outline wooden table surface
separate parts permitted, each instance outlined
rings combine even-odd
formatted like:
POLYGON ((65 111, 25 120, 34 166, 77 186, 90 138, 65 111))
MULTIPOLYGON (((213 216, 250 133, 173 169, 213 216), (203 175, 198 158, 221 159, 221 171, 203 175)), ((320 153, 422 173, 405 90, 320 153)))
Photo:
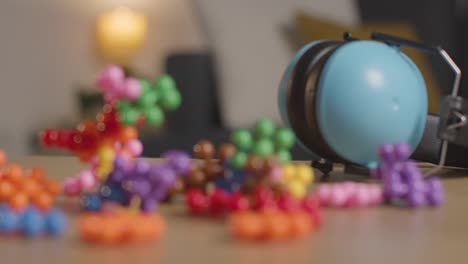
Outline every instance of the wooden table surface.
MULTIPOLYGON (((465 263, 468 258, 468 177, 449 177, 444 179, 447 199, 445 205, 436 209, 427 208, 415 210, 381 207, 376 209, 324 210, 324 224, 318 231, 305 240, 279 243, 242 243, 231 239, 223 221, 193 219, 186 215, 182 205, 165 205, 161 210, 168 223, 167 233, 161 241, 145 245, 121 246, 108 247, 84 244, 78 240, 76 229, 76 213, 70 213, 70 228, 66 235, 57 239, 47 239, 27 240, 19 238, 0 238, 0 264, 53 263, 113 264, 124 263, 227 263, 245 264, 252 263, 289 263, 293 264, 306 263, 357 263, 361 264, 402 263, 465 263)), ((47 169, 51 177, 62 179, 77 172, 82 166, 72 157, 27 157, 18 161, 25 166, 39 165, 47 169)), ((463 172, 458 172, 458 176, 463 176, 463 172)))

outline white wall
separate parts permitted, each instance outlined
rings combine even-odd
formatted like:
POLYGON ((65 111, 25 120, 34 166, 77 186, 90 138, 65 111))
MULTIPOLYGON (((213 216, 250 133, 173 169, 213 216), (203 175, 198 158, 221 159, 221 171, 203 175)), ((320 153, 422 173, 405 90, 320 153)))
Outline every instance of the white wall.
POLYGON ((187 0, 58 0, 0 0, 0 148, 4 148, 11 158, 28 153, 27 142, 29 133, 41 126, 52 125, 60 119, 69 119, 76 116, 77 108, 74 99, 74 92, 79 84, 92 85, 96 73, 102 65, 95 59, 93 38, 94 20, 99 13, 119 5, 126 5, 142 11, 147 15, 149 22, 149 34, 147 44, 135 59, 134 66, 138 71, 148 75, 156 75, 160 72, 164 56, 169 50, 204 49, 205 43, 196 20, 187 0))
MULTIPOLYGON (((149 34, 147 44, 135 59, 133 68, 146 75, 156 75, 161 72, 164 55, 173 50, 201 50, 207 47, 206 38, 191 7, 194 0, 0 0, 0 148, 4 148, 10 157, 28 154, 29 134, 37 128, 56 124, 57 120, 75 118, 77 110, 74 99, 74 91, 80 84, 92 85, 96 74, 102 66, 95 58, 93 33, 95 17, 101 12, 120 5, 126 5, 144 12, 149 20, 149 34)), ((334 19, 355 22, 355 14, 349 12, 349 2, 354 0, 286 0, 264 1, 252 0, 252 6, 260 6, 258 16, 264 16, 263 12, 269 10, 271 16, 280 17, 283 22, 297 8, 306 9, 334 19), (296 8, 290 7, 297 4, 296 8)), ((218 0, 197 0, 204 4, 205 11, 222 14, 221 6, 215 4, 218 0)), ((227 21, 221 17, 217 28, 230 34, 231 27, 238 19, 235 14, 231 14, 232 21, 227 21)), ((250 48, 242 46, 243 39, 232 39, 238 41, 236 54, 248 54, 250 48)), ((260 86, 270 78, 253 79, 250 83, 254 87, 260 86)), ((264 75, 279 77, 268 68, 264 68, 264 75)), ((234 68, 242 69, 248 59, 234 68)), ((277 56, 281 59, 288 60, 289 55, 277 56)), ((265 103, 275 107, 273 101, 265 103)), ((278 65, 282 68, 286 62, 282 62, 278 65)), ((263 18, 262 23, 271 23, 263 18)), ((255 27, 249 28, 255 34, 255 27)), ((230 0, 231 5, 238 0, 230 0)), ((256 116, 248 113, 249 118, 256 116)), ((228 72, 235 74, 234 69, 228 72)), ((268 83, 266 87, 274 87, 268 83)), ((251 2, 244 0, 243 4, 251 2)), ((261 70, 257 76, 262 74, 261 70)))

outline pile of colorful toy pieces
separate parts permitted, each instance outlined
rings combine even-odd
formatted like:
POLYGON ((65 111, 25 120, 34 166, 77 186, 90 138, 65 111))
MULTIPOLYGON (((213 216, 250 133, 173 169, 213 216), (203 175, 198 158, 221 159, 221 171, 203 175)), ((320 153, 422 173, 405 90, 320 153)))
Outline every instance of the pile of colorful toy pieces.
POLYGON ((291 156, 289 150, 295 142, 295 138, 291 130, 284 128, 276 128, 270 120, 262 119, 257 122, 253 133, 245 129, 239 129, 233 132, 231 137, 232 143, 225 143, 220 145, 217 151, 213 143, 207 140, 201 140, 194 147, 194 156, 199 160, 177 186, 183 186, 182 190, 186 190, 186 206, 193 215, 205 215, 213 217, 219 217, 228 216, 230 229, 236 238, 247 240, 278 240, 298 238, 309 234, 319 226, 321 222, 319 201, 314 194, 307 195, 307 188, 313 182, 314 176, 312 168, 306 164, 296 164, 290 163, 291 156))
POLYGON ((54 197, 61 192, 61 187, 59 183, 48 178, 43 170, 36 167, 26 171, 17 164, 11 164, 4 166, 6 162, 6 157, 3 151, 0 150, 0 167, 2 167, 0 174, 0 235, 23 235, 27 237, 36 237, 45 234, 55 236, 62 234, 66 227, 67 222, 65 216, 60 210, 53 208, 54 197))
POLYGON ((134 159, 142 154, 143 147, 138 138, 137 127, 147 124, 155 126, 161 125, 164 120, 164 110, 168 111, 175 110, 180 105, 181 97, 172 78, 167 75, 161 75, 153 85, 146 80, 126 76, 123 69, 115 65, 109 65, 97 78, 97 87, 102 92, 105 104, 95 120, 87 120, 80 123, 76 129, 45 129, 41 135, 41 142, 45 147, 62 149, 74 153, 81 161, 89 164, 89 168, 64 181, 63 192, 70 197, 80 197, 85 212, 80 219, 81 237, 87 241, 99 243, 145 241, 158 238, 164 232, 164 223, 161 217, 149 214, 155 212, 158 202, 166 197, 166 193, 176 181, 177 175, 191 169, 191 161, 189 156, 183 153, 171 152, 167 154, 167 163, 159 165, 152 165, 144 161, 134 159), (111 224, 107 224, 109 219, 113 219, 111 224))
POLYGON ((379 150, 379 155, 381 159, 380 165, 373 173, 376 179, 381 180, 384 186, 384 196, 387 202, 397 205, 401 205, 416 208, 426 205, 435 206, 441 205, 444 201, 445 197, 442 183, 438 177, 431 177, 426 180, 415 162, 408 159, 410 155, 410 147, 406 144, 385 144, 379 150))

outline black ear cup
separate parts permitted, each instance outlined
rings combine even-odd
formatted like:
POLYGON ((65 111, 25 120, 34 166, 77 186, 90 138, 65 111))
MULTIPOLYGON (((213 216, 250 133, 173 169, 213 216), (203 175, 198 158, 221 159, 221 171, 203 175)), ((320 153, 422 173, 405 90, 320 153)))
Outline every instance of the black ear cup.
POLYGON ((334 41, 323 41, 311 47, 302 56, 297 62, 292 71, 288 85, 287 92, 287 100, 286 105, 289 122, 296 135, 301 142, 314 153, 327 160, 331 160, 337 162, 343 162, 342 158, 334 152, 326 142, 317 124, 315 109, 315 95, 317 91, 321 72, 326 62, 336 49, 341 46, 344 42, 334 41))

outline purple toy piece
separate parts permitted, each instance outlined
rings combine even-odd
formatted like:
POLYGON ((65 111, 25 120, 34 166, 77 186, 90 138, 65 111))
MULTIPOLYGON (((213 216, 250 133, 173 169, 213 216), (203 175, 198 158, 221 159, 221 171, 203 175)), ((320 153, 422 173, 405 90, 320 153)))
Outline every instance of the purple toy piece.
POLYGON ((135 161, 133 170, 134 174, 134 177, 147 177, 150 170, 151 166, 147 161, 140 160, 136 160, 138 161, 135 161))
POLYGON ((152 199, 143 199, 141 203, 141 209, 142 211, 147 213, 150 212, 154 212, 157 208, 158 206, 158 202, 156 200, 152 199))
POLYGON ((438 177, 432 177, 425 182, 426 188, 425 187, 426 197, 428 201, 431 206, 438 206, 442 204, 445 200, 445 196, 442 183, 438 177))
POLYGON ((117 170, 115 167, 114 170, 109 174, 107 179, 106 182, 121 183, 126 177, 127 176, 125 172, 121 170, 117 170))
POLYGON ((121 170, 123 171, 128 170, 129 164, 127 160, 122 156, 118 155, 114 160, 114 170, 121 170))
POLYGON ((151 190, 151 185, 149 181, 144 179, 136 179, 134 180, 130 180, 126 181, 123 183, 124 189, 135 195, 139 197, 143 197, 149 194, 151 190))
POLYGON ((186 152, 179 150, 171 150, 163 154, 163 157, 168 160, 167 161, 168 165, 173 169, 175 170, 176 174, 181 175, 185 175, 189 172, 190 172, 192 166, 192 162, 191 158, 186 152))
POLYGON ((395 145, 394 148, 393 156, 394 160, 399 161, 406 161, 409 157, 411 153, 411 150, 409 145, 404 143, 400 143, 395 145))
POLYGON ((404 202, 410 207, 417 208, 428 204, 432 206, 437 206, 443 203, 444 197, 443 187, 440 179, 434 177, 424 182, 424 176, 414 161, 408 159, 411 152, 409 145, 405 144, 384 144, 379 149, 378 153, 382 161, 376 169, 372 173, 373 177, 383 182, 384 186, 384 196, 387 201, 399 203, 404 202))
POLYGON ((406 200, 409 206, 414 208, 418 208, 424 205, 426 201, 425 193, 421 191, 412 191, 414 192, 409 192, 407 195, 406 200))
POLYGON ((163 166, 160 171, 159 178, 157 184, 164 188, 168 188, 172 187, 175 183, 177 179, 177 176, 175 171, 171 168, 167 166, 163 166))
POLYGON ((153 199, 157 201, 162 201, 165 197, 166 199, 167 194, 167 190, 166 188, 162 188, 159 186, 155 186, 151 192, 149 193, 147 197, 153 199))
POLYGON ((393 162, 393 159, 394 145, 390 144, 384 144, 379 148, 378 153, 378 154, 380 158, 383 162, 389 162, 389 163, 393 162))

